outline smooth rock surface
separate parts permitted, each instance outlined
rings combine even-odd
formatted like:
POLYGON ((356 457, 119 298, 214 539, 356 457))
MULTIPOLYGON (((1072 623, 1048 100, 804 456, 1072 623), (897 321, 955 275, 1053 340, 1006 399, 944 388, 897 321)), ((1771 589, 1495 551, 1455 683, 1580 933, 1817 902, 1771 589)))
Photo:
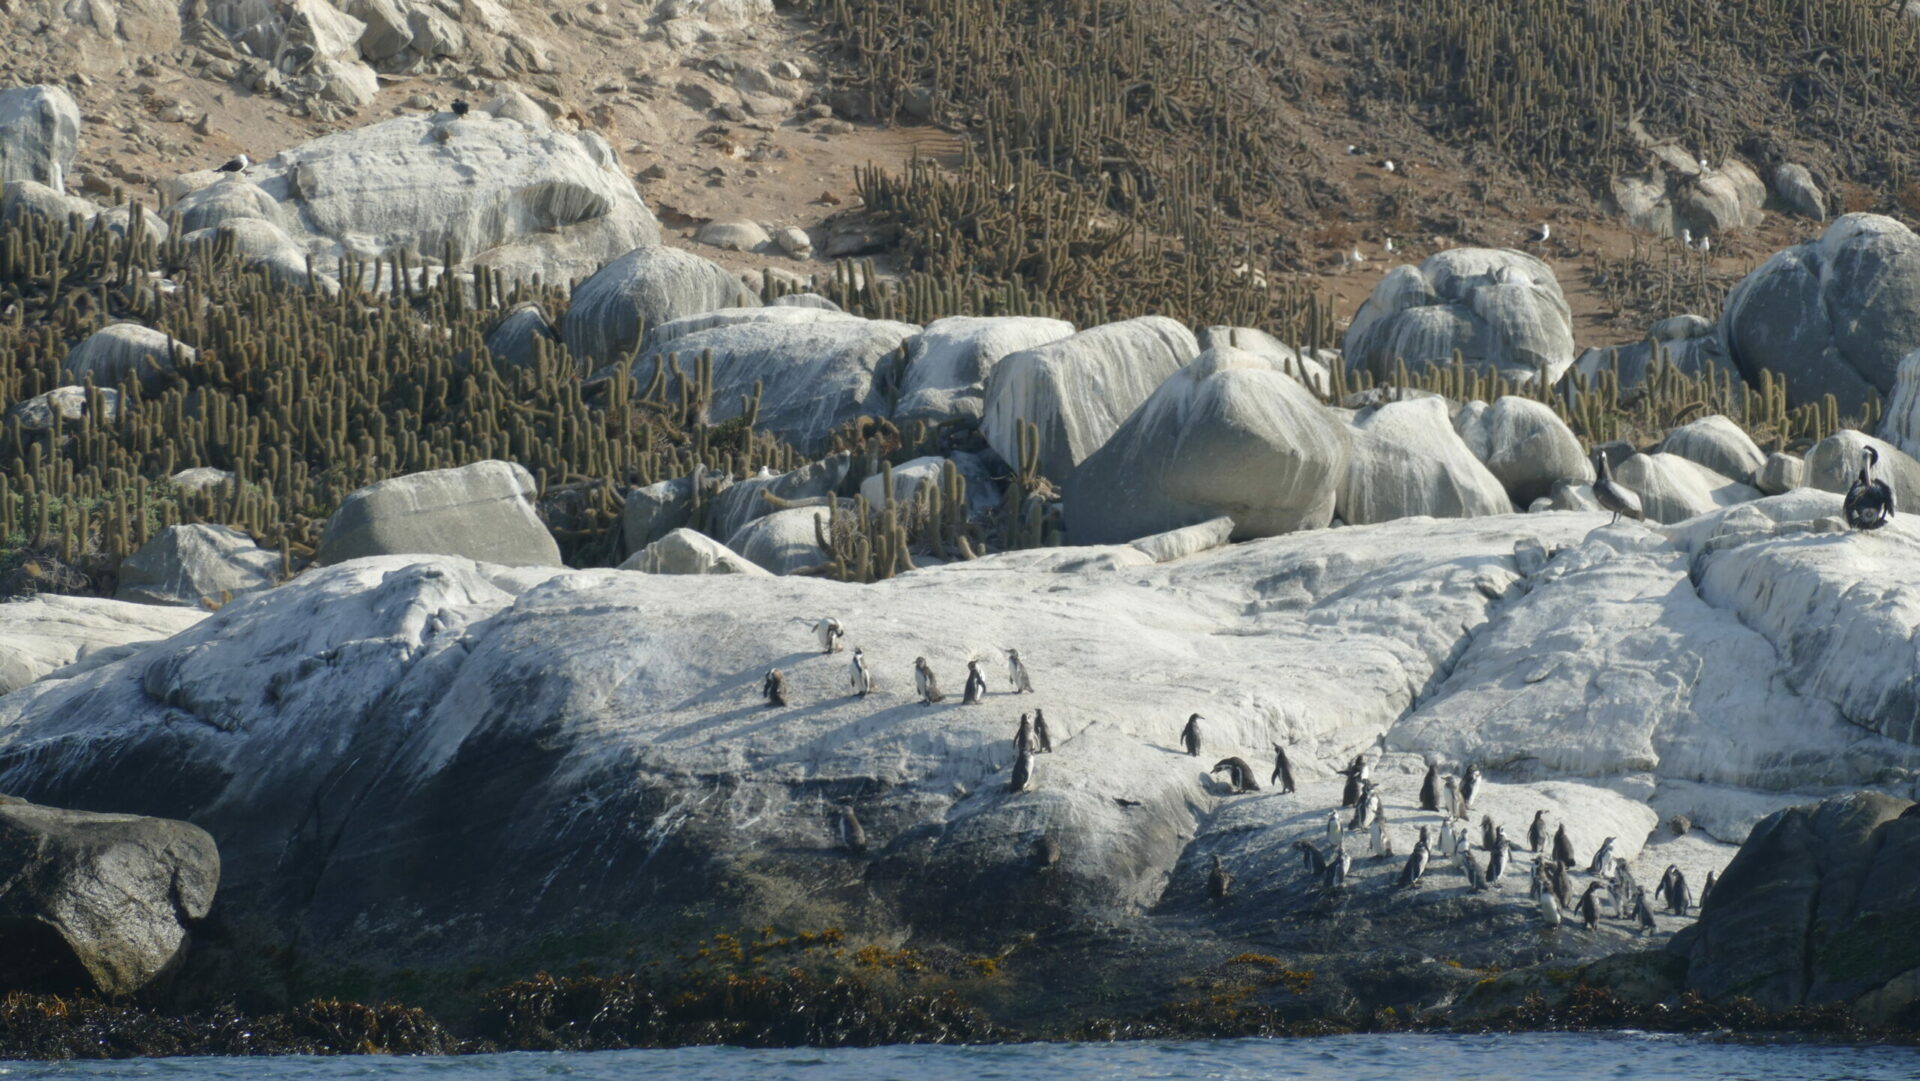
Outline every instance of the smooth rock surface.
POLYGON ((502 316, 486 334, 485 345, 496 361, 509 367, 532 369, 537 367, 543 342, 555 356, 561 355, 560 339, 537 302, 529 301, 516 306, 502 316))
POLYGON ((1766 462, 1766 456, 1742 428, 1725 416, 1711 415, 1690 422, 1668 433, 1661 445, 1661 451, 1685 458, 1742 484, 1755 485, 1766 462))
POLYGON ((71 349, 62 363, 61 372, 79 384, 90 378, 96 387, 115 387, 128 375, 135 375, 149 388, 159 386, 165 373, 195 362, 196 351, 159 331, 139 324, 127 322, 111 324, 90 335, 71 349))
POLYGON ((561 326, 562 338, 585 372, 629 358, 639 346, 646 329, 681 317, 754 303, 739 281, 722 267, 689 253, 655 244, 634 249, 607 264, 575 290, 561 326))
POLYGON ((0 604, 0 695, 97 654, 123 655, 136 646, 161 640, 199 622, 207 613, 204 609, 172 609, 88 596, 42 595, 0 604))
POLYGON ((1897 447, 1911 457, 1920 451, 1920 348, 1902 358, 1896 370, 1894 389, 1887 401, 1878 436, 1897 447))
POLYGON ((677 528, 651 543, 619 565, 619 569, 654 574, 698 575, 707 574, 730 574, 767 575, 768 571, 744 558, 713 538, 690 529, 677 528))
POLYGON ((1760 498, 1758 490, 1675 454, 1657 453, 1652 455, 1636 454, 1613 469, 1615 479, 1639 496, 1648 522, 1672 524, 1715 509, 1760 498))
POLYGON ((64 192, 66 175, 71 171, 77 152, 81 116, 77 105, 65 89, 53 84, 0 89, 0 183, 18 180, 33 181, 64 192))
POLYGON ((276 586, 282 570, 280 555, 260 548, 249 536, 230 527, 198 523, 166 527, 119 565, 116 599, 143 604, 197 606, 205 599, 220 602, 224 594, 236 595, 276 586))
POLYGON ((817 540, 815 517, 827 514, 826 507, 800 507, 775 511, 752 520, 729 537, 727 547, 748 561, 775 575, 786 575, 822 564, 828 560, 817 540))
POLYGON ((1224 326, 1210 326, 1198 332, 1197 338, 1202 351, 1218 346, 1227 346, 1243 350, 1266 359, 1273 368, 1296 379, 1319 397, 1324 397, 1331 393, 1331 366, 1340 363, 1340 354, 1335 350, 1321 349, 1316 355, 1286 344, 1264 331, 1255 328, 1224 326))
POLYGON ((1349 525, 1373 524, 1407 516, 1468 517, 1511 513, 1514 506, 1501 482, 1478 460, 1455 432, 1444 399, 1420 398, 1387 404, 1362 412, 1351 425, 1351 455, 1346 473, 1339 483, 1335 514, 1349 525))
POLYGON ((709 535, 731 537, 749 522, 784 509, 780 503, 823 501, 826 497, 847 494, 852 466, 852 454, 843 452, 778 475, 763 470, 763 475, 733 482, 710 497, 711 508, 702 527, 709 535))
POLYGON ((1775 452, 1767 456, 1755 485, 1764 495, 1778 495, 1802 486, 1806 479, 1806 464, 1805 459, 1781 452, 1775 452))
POLYGON ((1772 175, 1774 195, 1786 206, 1799 215, 1818 221, 1824 221, 1828 215, 1824 194, 1806 167, 1796 163, 1783 162, 1776 167, 1772 175))
POLYGON ((1007 355, 1064 339, 1075 333, 1072 323, 1040 317, 992 317, 952 316, 933 321, 911 343, 899 398, 892 415, 895 422, 905 424, 921 419, 935 424, 954 419, 978 420, 983 416, 985 388, 994 366, 1007 355))
POLYGON ((1890 443, 1870 437, 1854 429, 1844 429, 1821 441, 1807 452, 1804 481, 1807 486, 1825 491, 1844 494, 1857 477, 1859 470, 1865 462, 1864 448, 1871 446, 1877 451, 1879 459, 1872 476, 1888 483, 1893 490, 1896 508, 1902 507, 1920 509, 1920 463, 1890 443))
POLYGON ((537 490, 533 477, 518 463, 484 461, 457 468, 428 471, 382 480, 349 494, 330 518, 313 559, 323 565, 370 556, 400 553, 454 555, 509 566, 559 566, 560 558, 557 543, 536 514, 532 502, 537 490))
POLYGON ((1527 398, 1504 395, 1491 405, 1476 401, 1462 406, 1453 416, 1454 428, 1469 449, 1503 485, 1514 505, 1525 505, 1550 494, 1558 482, 1590 483, 1594 478, 1593 468, 1576 437, 1549 405, 1527 398))
POLYGON ((1470 366, 1498 371, 1513 379, 1556 381, 1574 359, 1570 309, 1550 268, 1535 256, 1508 249, 1454 248, 1429 257, 1418 266, 1402 265, 1389 271, 1357 311, 1344 336, 1342 352, 1351 370, 1371 370, 1378 379, 1390 379, 1401 361, 1411 370, 1451 363, 1456 350, 1470 366))
MULTIPOLYGON (((17 418, 24 431, 49 431, 61 424, 79 421, 87 415, 91 407, 86 388, 82 386, 62 386, 32 397, 16 404, 7 410, 7 418, 17 418)), ((97 420, 111 424, 118 417, 120 392, 111 388, 95 388, 101 408, 97 420)))

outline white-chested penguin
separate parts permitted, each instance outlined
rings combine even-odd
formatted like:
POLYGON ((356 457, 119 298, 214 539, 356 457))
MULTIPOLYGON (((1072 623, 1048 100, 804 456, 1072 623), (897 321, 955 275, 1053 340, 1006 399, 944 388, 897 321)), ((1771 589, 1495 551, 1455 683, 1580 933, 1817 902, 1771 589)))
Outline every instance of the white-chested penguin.
POLYGON ((980 704, 983 700, 986 689, 986 682, 979 670, 978 660, 968 660, 968 673, 964 687, 963 698, 963 704, 969 705, 980 704))
POLYGON ((1469 764, 1460 787, 1460 801, 1458 816, 1462 818, 1468 817, 1473 800, 1479 789, 1482 777, 1480 769, 1477 765, 1469 764))
POLYGON ((851 797, 843 797, 838 800, 833 830, 837 843, 845 850, 854 855, 861 855, 865 853, 867 846, 864 830, 853 808, 851 797))
POLYGON ((1487 869, 1487 877, 1489 882, 1496 883, 1503 877, 1509 860, 1509 844, 1503 834, 1497 836, 1495 845, 1491 849, 1487 869))
POLYGON ((1212 858, 1212 865, 1208 879, 1208 896, 1215 901, 1226 897, 1233 881, 1233 876, 1224 869, 1220 856, 1216 854, 1212 858))
POLYGON ((1597 469, 1597 478, 1592 487, 1595 499, 1603 509, 1612 512, 1613 518, 1609 525, 1617 524, 1622 516, 1643 522, 1645 517, 1640 495, 1613 479, 1609 462, 1604 452, 1597 450, 1593 453, 1597 469))
POLYGON ((776 667, 769 670, 763 682, 763 693, 769 706, 782 707, 787 705, 785 677, 776 667))
POLYGON ((1282 745, 1274 743, 1275 762, 1270 782, 1279 784, 1281 793, 1287 794, 1295 792, 1295 782, 1287 753, 1282 745))
POLYGON ((1868 444, 1863 449, 1863 461, 1857 478, 1850 486, 1845 494, 1843 505, 1844 516, 1849 525, 1858 530, 1874 530, 1884 525, 1894 517, 1895 511, 1893 491, 1885 481, 1871 478, 1870 468, 1877 464, 1879 456, 1876 448, 1868 444))
POLYGON ((1228 773, 1228 782, 1233 792, 1237 794, 1260 791, 1251 766, 1240 757, 1234 756, 1220 760, 1209 772, 1214 775, 1224 771, 1228 773))
POLYGON ((1543 924, 1550 928, 1558 927, 1562 921, 1560 906, 1550 890, 1542 888, 1536 891, 1536 902, 1543 924))
POLYGON ((870 672, 864 659, 863 649, 856 646, 852 653, 850 673, 851 694, 860 697, 866 697, 872 690, 872 682, 870 672))
POLYGON ((1529 847, 1532 852, 1540 852, 1547 838, 1545 816, 1545 809, 1537 811, 1528 832, 1529 847))
POLYGON ((915 672, 916 688, 923 705, 930 705, 944 700, 944 695, 938 690, 936 677, 924 657, 917 657, 915 661, 915 672))
POLYGON ((1693 906, 1693 899, 1690 887, 1684 874, 1676 866, 1669 869, 1665 892, 1670 914, 1683 916, 1688 915, 1693 906))
POLYGON ((1387 842, 1384 830, 1385 817, 1380 807, 1378 794, 1369 795, 1368 801, 1372 806, 1371 825, 1369 837, 1369 854, 1377 858, 1391 855, 1391 849, 1387 842))
POLYGON ((1033 744, 1029 714, 1022 713, 1013 741, 1013 748, 1016 755, 1033 753, 1033 744))
POLYGON ((1037 753, 1052 753, 1054 749, 1050 733, 1050 729, 1045 719, 1043 710, 1036 707, 1034 714, 1034 735, 1037 753))
POLYGON ((1419 791, 1419 810, 1435 812, 1440 811, 1439 796, 1439 778, 1437 765, 1430 763, 1419 791))
POLYGON ((1417 886, 1427 866, 1430 856, 1430 848, 1427 826, 1420 826, 1420 836, 1413 849, 1398 881, 1398 885, 1403 888, 1409 888, 1417 886))
POLYGON ((1554 861, 1567 866, 1574 866, 1577 862, 1573 847, 1566 833, 1562 822, 1556 829, 1552 844, 1552 857, 1554 861))
POLYGON ((1350 831, 1364 830, 1367 826, 1369 809, 1373 793, 1371 784, 1364 785, 1354 804, 1354 809, 1346 827, 1350 831))
POLYGON ((1027 670, 1022 661, 1017 649, 1007 648, 1009 677, 1013 693, 1024 693, 1033 691, 1027 670))
POLYGON ((1451 775, 1447 775, 1444 779, 1444 793, 1443 814, 1450 818, 1463 816, 1458 815, 1459 798, 1456 779, 1451 775))
POLYGON ((841 647, 841 641, 845 636, 842 626, 836 617, 827 617, 818 621, 813 627, 813 631, 825 655, 838 651, 841 647))
POLYGON ((1616 837, 1609 836, 1605 840, 1588 867, 1587 873, 1604 878, 1611 876, 1613 853, 1616 837))
POLYGON ((1439 836, 1439 852, 1443 857, 1452 858, 1457 852, 1459 848, 1457 837, 1450 819, 1443 819, 1439 836))
POLYGON ((1344 888, 1352 863, 1352 857, 1342 848, 1327 864, 1325 872, 1325 885, 1330 889, 1339 889, 1344 888))
POLYGON ((1200 753, 1201 741, 1201 736, 1199 724, 1202 718, 1198 713, 1192 713, 1180 734, 1180 743, 1189 756, 1197 757, 1200 753))
POLYGON ((1325 834, 1329 851, 1339 850, 1343 848, 1343 834, 1340 827, 1337 813, 1329 810, 1325 823, 1325 834))
POLYGON ((1590 931, 1596 929, 1599 921, 1599 908, 1596 894, 1603 887, 1601 882, 1590 882, 1577 907, 1585 928, 1590 931))
POLYGON ((1017 793, 1026 791, 1030 788, 1033 777, 1034 756, 1030 748, 1018 753, 1012 772, 1008 787, 1009 792, 1017 793))

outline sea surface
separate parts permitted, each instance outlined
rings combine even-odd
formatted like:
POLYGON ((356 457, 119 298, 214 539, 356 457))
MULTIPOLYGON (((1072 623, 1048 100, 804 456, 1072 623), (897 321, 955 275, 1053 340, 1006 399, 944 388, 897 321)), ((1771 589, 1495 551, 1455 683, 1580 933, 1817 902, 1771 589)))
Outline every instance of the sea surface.
POLYGON ((1604 1034, 1442 1035, 1371 1035, 1295 1039, 932 1047, 902 1046, 847 1050, 702 1048, 581 1053, 519 1053, 465 1057, 211 1058, 138 1059, 109 1062, 0 1062, 3 1081, 45 1078, 162 1078, 189 1081, 260 1078, 275 1081, 334 1081, 363 1078, 451 1081, 558 1078, 604 1081, 989 1081, 1087 1081, 1111 1079, 1185 1081, 1271 1081, 1281 1078, 1339 1081, 1549 1081, 1740 1079, 1744 1081, 1910 1081, 1920 1077, 1920 1047, 1799 1042, 1718 1042, 1701 1038, 1624 1032, 1604 1034))

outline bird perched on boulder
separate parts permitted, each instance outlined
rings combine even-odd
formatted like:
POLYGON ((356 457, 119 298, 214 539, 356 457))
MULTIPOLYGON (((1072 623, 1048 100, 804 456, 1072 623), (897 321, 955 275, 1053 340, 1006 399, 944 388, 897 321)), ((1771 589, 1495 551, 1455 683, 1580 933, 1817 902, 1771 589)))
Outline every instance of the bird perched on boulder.
POLYGON ((237 173, 241 172, 253 164, 246 154, 242 153, 217 168, 218 172, 237 173))
POLYGON ((1528 830, 1529 847, 1531 851, 1540 852, 1547 836, 1544 810, 1538 810, 1528 830))
POLYGON ((1341 807, 1352 806, 1360 800, 1364 786, 1370 780, 1371 768, 1364 755, 1364 753, 1356 756, 1347 768, 1341 771, 1347 778, 1342 797, 1341 807))
POLYGON ((1208 880, 1208 896, 1215 901, 1226 897, 1233 881, 1233 876, 1224 869, 1220 856, 1216 854, 1212 858, 1212 865, 1208 880))
POLYGON ((1029 754, 1033 752, 1033 743, 1029 715, 1022 713, 1013 743, 1013 748, 1017 754, 1029 754))
POLYGON ((1220 760, 1209 772, 1214 775, 1224 771, 1228 774, 1228 782, 1233 792, 1237 794, 1260 791, 1251 766, 1243 759, 1235 756, 1220 760))
POLYGON ((1420 835, 1398 880, 1398 885, 1403 888, 1417 886, 1425 870, 1430 858, 1430 849, 1427 826, 1421 826, 1420 835))
POLYGON ((1440 789, 1437 765, 1430 763, 1427 770, 1419 792, 1419 810, 1437 812, 1440 808, 1440 789))
POLYGON ((930 705, 944 700, 944 695, 938 690, 936 677, 924 657, 917 657, 915 661, 915 671, 916 689, 923 705, 930 705))
POLYGON ((769 670, 763 682, 763 692, 769 706, 782 707, 787 705, 785 677, 777 668, 769 670))
POLYGON ((1019 753, 1014 766, 1008 787, 1009 792, 1017 793, 1027 791, 1031 785, 1033 777, 1034 756, 1030 748, 1019 753))
POLYGON ((1603 887, 1601 882, 1591 882, 1578 903, 1578 908, 1584 925, 1588 931, 1596 929, 1599 919, 1599 908, 1596 894, 1603 887))
POLYGON ((1281 745, 1276 743, 1274 747, 1275 753, 1275 762, 1270 782, 1280 784, 1282 794, 1295 792, 1295 783, 1287 753, 1281 745))
POLYGON ((1033 691, 1029 675, 1017 649, 1007 648, 1009 678, 1013 693, 1029 693, 1033 691))
POLYGON ((979 670, 978 660, 968 660, 968 673, 963 692, 963 704, 971 705, 980 704, 983 700, 986 689, 986 683, 984 677, 979 670))
POLYGON ((850 672, 851 693, 862 698, 871 693, 872 685, 870 673, 865 663, 862 649, 857 646, 853 651, 850 672))
POLYGON ((1180 734, 1180 743, 1189 756, 1197 757, 1200 753, 1201 739, 1199 723, 1202 718, 1198 713, 1192 713, 1180 734))
POLYGON ((1849 486, 1843 501, 1844 516, 1850 526, 1859 530, 1872 530, 1880 528, 1893 518, 1895 513, 1894 496, 1891 488, 1884 480, 1872 479, 1870 470, 1879 460, 1878 450, 1869 444, 1863 448, 1863 461, 1856 480, 1849 486))
POLYGON ((470 112, 470 106, 468 102, 462 99, 455 99, 451 105, 451 111, 456 118, 465 117, 470 112))
POLYGON ((1555 861, 1564 865, 1571 866, 1577 863, 1573 848, 1562 824, 1556 828, 1552 844, 1552 856, 1555 861))
POLYGON ((1596 451, 1594 456, 1597 469, 1597 478, 1593 485, 1594 497, 1603 509, 1612 512, 1614 516, 1610 524, 1617 524, 1621 516, 1644 522, 1645 516, 1640 496, 1614 479, 1607 456, 1602 452, 1596 451))
POLYGON ((1472 802, 1480 787, 1482 775, 1478 765, 1469 764, 1460 787, 1460 801, 1457 814, 1460 818, 1467 818, 1472 802))
POLYGON ((1033 731, 1036 747, 1038 753, 1052 753, 1054 749, 1049 728, 1042 709, 1036 708, 1034 712, 1034 722, 1033 731))
POLYGON ((845 636, 842 626, 836 618, 828 617, 820 620, 813 626, 814 633, 821 645, 823 653, 829 654, 838 651, 841 647, 840 642, 845 636))
POLYGON ((839 800, 833 828, 836 840, 843 849, 855 855, 865 854, 867 846, 864 830, 852 806, 850 797, 844 797, 839 800))

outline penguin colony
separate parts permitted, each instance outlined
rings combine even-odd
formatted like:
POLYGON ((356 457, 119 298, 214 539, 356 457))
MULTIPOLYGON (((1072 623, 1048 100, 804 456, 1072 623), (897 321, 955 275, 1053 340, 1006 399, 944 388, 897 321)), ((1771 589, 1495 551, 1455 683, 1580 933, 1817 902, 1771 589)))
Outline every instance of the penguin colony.
MULTIPOLYGON (((1693 915, 1715 883, 1710 873, 1697 899, 1679 866, 1669 866, 1649 899, 1608 836, 1583 867, 1562 822, 1549 833, 1547 811, 1539 810, 1526 829, 1528 897, 1544 927, 1559 928, 1572 918, 1589 931, 1597 930, 1605 914, 1649 932, 1656 929, 1655 905, 1674 917, 1693 915), (1589 879, 1577 897, 1572 876, 1581 872, 1589 879)), ((1485 783, 1482 769, 1471 762, 1457 778, 1430 761, 1414 798, 1417 811, 1440 815, 1438 827, 1423 823, 1390 888, 1413 891, 1435 874, 1456 869, 1470 893, 1505 890, 1518 844, 1488 813, 1480 816, 1477 853, 1471 824, 1474 801, 1485 783)), ((1322 891, 1347 890, 1354 861, 1348 835, 1359 833, 1368 860, 1395 860, 1384 793, 1367 754, 1360 753, 1336 773, 1344 778, 1340 807, 1325 814, 1323 844, 1303 838, 1293 844, 1322 891)), ((1017 795, 1035 788, 1037 756, 1054 752, 1054 740, 1042 708, 1021 713, 1012 740, 1006 792, 1017 795)), ((1855 486, 1864 507, 1856 520, 1854 494, 1849 494, 1848 518, 1855 528, 1874 529, 1892 515, 1892 499, 1871 488, 1872 450, 1855 486)), ((867 853, 867 839, 850 797, 840 797, 829 811, 829 828, 841 849, 857 857, 867 853)), ((1263 792, 1257 770, 1241 756, 1231 755, 1218 759, 1207 773, 1223 782, 1228 796, 1263 792)), ((923 656, 914 659, 914 685, 918 702, 926 707, 946 701, 931 663, 923 656)), ((1267 783, 1284 797, 1297 791, 1293 763, 1284 744, 1273 743, 1274 759, 1267 783)), ((1179 751, 1195 759, 1204 752, 1206 717, 1191 712, 1173 741, 1179 751)), ((875 685, 862 647, 851 649, 849 694, 865 698, 875 685)), ((1212 902, 1228 899, 1235 877, 1215 853, 1206 881, 1205 894, 1212 902)), ((811 626, 823 655, 840 651, 847 633, 839 620, 827 616, 811 626)), ((990 689, 978 658, 968 660, 962 705, 983 705, 990 689)), ((1034 693, 1031 676, 1016 649, 1006 649, 1009 694, 1034 693)), ((769 669, 761 687, 768 706, 788 706, 789 687, 782 671, 769 669)), ((1059 841, 1043 835, 1033 843, 1033 866, 1045 872, 1060 863, 1059 841)), ((1619 513, 1637 518, 1638 500, 1630 491, 1602 502, 1624 504, 1619 513)), ((1116 796, 1114 802, 1125 811, 1142 806, 1142 801, 1116 796)), ((1611 481, 1604 460, 1600 459, 1601 488, 1611 481)))

